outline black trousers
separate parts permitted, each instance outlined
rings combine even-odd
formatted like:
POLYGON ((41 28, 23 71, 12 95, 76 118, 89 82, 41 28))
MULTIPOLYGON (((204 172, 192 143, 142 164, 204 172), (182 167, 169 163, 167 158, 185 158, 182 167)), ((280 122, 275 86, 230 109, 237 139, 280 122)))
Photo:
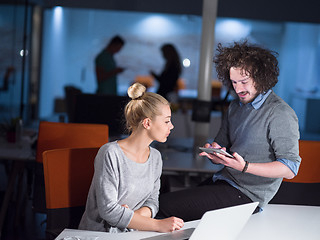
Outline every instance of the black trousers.
MULTIPOLYGON (((234 206, 253 202, 252 200, 245 195, 239 190, 224 181, 217 181, 213 183, 211 178, 198 186, 180 191, 171 192, 160 194, 159 201, 160 208, 156 218, 164 218, 173 216, 181 218, 185 221, 190 221, 200 219, 205 212, 211 210, 234 206)), ((260 210, 257 208, 254 213, 258 212, 260 210)))

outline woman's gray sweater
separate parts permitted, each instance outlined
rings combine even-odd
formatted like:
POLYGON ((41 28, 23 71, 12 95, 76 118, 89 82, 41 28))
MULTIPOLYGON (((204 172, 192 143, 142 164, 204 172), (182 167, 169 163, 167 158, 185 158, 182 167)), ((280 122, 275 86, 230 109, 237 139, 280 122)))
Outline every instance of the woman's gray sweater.
POLYGON ((94 174, 88 195, 85 211, 80 222, 79 229, 98 231, 125 231, 133 216, 134 211, 144 206, 149 207, 152 212, 152 217, 154 217, 158 211, 158 200, 160 185, 160 178, 162 170, 162 161, 160 152, 150 146, 150 154, 148 160, 144 163, 138 163, 128 159, 116 141, 105 144, 101 147, 96 156, 94 166, 94 174), (125 204, 128 205, 130 209, 120 206, 125 204))

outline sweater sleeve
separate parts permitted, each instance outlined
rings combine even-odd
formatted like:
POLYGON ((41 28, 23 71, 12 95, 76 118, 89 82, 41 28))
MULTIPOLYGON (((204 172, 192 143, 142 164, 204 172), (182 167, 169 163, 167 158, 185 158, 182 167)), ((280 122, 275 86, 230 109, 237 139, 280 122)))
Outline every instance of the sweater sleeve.
POLYGON ((96 193, 96 198, 99 214, 110 226, 117 227, 120 229, 123 229, 127 227, 133 216, 133 210, 123 207, 117 202, 118 196, 118 191, 119 173, 116 159, 117 157, 115 153, 111 151, 101 151, 97 156, 95 160, 95 169, 94 180, 93 184, 95 185, 96 193))
POLYGON ((296 115, 292 109, 288 105, 284 104, 280 104, 275 106, 269 117, 268 136, 273 149, 274 149, 275 159, 285 159, 296 162, 300 163, 301 159, 299 155, 299 136, 300 138, 298 123, 298 119, 296 115))
POLYGON ((149 198, 147 199, 143 205, 144 206, 150 208, 152 213, 152 218, 154 218, 157 213, 159 209, 159 200, 158 202, 160 187, 160 179, 162 171, 162 160, 160 152, 159 152, 156 150, 151 148, 151 151, 153 151, 154 159, 153 158, 154 165, 153 163, 154 179, 154 187, 152 193, 151 193, 149 198))

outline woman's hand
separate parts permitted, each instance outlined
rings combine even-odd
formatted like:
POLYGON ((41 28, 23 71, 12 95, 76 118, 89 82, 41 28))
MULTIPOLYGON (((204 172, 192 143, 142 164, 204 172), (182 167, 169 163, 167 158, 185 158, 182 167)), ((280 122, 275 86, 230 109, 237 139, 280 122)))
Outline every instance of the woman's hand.
POLYGON ((156 219, 149 217, 144 216, 139 214, 139 213, 134 212, 134 214, 128 226, 128 228, 136 229, 142 231, 147 231, 166 232, 170 232, 181 229, 184 225, 184 221, 182 219, 175 217, 171 217, 163 219, 156 219))
POLYGON ((180 230, 184 225, 184 221, 182 219, 175 217, 170 217, 168 218, 156 220, 158 221, 158 225, 157 230, 159 232, 171 232, 176 230, 180 230))

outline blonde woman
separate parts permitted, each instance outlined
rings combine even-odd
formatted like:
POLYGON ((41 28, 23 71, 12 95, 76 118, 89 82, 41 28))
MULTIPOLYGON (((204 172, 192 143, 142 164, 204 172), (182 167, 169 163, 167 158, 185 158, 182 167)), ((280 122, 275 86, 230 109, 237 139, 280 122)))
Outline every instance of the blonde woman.
POLYGON ((180 229, 184 224, 183 220, 179 218, 173 217, 162 219, 153 219, 159 208, 159 204, 158 200, 160 185, 160 178, 162 170, 162 161, 160 152, 149 145, 154 141, 165 142, 172 129, 170 105, 166 99, 156 93, 146 92, 146 88, 138 82, 128 88, 128 94, 131 100, 126 106, 125 111, 125 116, 127 128, 130 134, 127 138, 105 144, 100 149, 95 159, 95 171, 89 192, 85 211, 79 226, 79 229, 98 231, 117 232, 121 232, 134 230, 140 230, 164 232, 168 232, 180 229))

